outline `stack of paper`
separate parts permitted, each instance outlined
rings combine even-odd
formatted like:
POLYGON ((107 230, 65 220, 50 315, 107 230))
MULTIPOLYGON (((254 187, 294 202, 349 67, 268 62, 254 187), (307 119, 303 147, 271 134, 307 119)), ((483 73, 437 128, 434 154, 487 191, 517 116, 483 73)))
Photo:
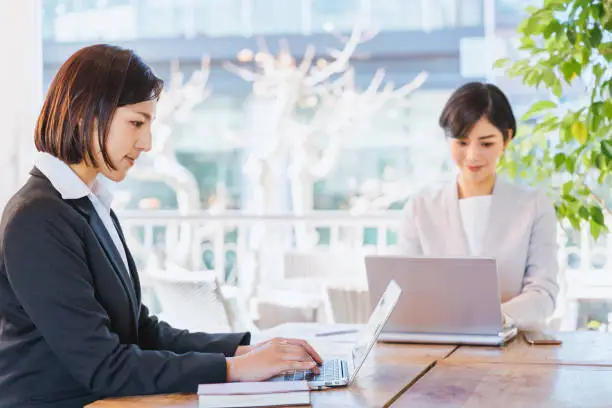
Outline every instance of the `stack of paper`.
POLYGON ((199 408, 213 408, 254 407, 263 407, 283 405, 310 405, 310 399, 309 388, 306 381, 276 381, 274 382, 255 382, 233 383, 211 384, 201 384, 198 388, 199 408))

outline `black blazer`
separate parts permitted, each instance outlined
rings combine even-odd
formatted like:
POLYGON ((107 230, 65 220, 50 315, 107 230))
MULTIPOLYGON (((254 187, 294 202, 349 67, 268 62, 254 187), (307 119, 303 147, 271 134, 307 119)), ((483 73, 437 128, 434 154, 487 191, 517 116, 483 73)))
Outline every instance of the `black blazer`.
MULTIPOLYGON (((111 238, 89 199, 63 200, 58 192, 40 171, 34 167, 26 184, 7 204, 0 225, 0 407, 78 407, 104 397, 179 392, 195 392, 199 383, 222 382, 226 380, 226 356, 232 356, 238 346, 248 344, 251 339, 249 333, 227 334, 191 333, 173 328, 150 314, 142 303, 138 275, 130 252, 125 247, 130 269, 127 271, 111 238)), ((124 245, 124 239, 116 217, 112 215, 124 245)))

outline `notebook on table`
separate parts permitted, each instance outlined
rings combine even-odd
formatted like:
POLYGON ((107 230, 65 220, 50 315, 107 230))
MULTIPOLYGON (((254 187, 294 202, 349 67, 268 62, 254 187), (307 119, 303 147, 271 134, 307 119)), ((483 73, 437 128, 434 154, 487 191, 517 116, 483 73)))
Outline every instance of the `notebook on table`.
POLYGON ((198 392, 199 408, 220 408, 253 407, 288 406, 297 405, 310 405, 310 400, 309 385, 303 381, 292 381, 290 382, 249 382, 237 383, 203 384, 199 385, 198 392))

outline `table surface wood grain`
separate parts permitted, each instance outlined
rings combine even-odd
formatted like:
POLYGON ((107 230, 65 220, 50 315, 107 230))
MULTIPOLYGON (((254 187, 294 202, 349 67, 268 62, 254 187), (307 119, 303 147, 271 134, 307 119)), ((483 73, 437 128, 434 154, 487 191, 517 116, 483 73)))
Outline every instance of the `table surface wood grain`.
POLYGON ((612 407, 612 367, 557 365, 535 365, 488 363, 477 363, 471 364, 443 361, 438 363, 393 403, 392 408, 412 407, 427 408, 475 408, 494 407, 515 408, 536 407, 540 408, 591 407, 612 407))
MULTIPOLYGON (((339 407, 371 408, 388 406, 407 388, 438 361, 445 358, 455 350, 457 346, 447 345, 407 345, 378 343, 368 356, 354 383, 347 387, 311 392, 311 407, 339 407)), ((115 398, 101 400, 89 405, 90 408, 142 408, 146 407, 167 408, 197 408, 198 399, 196 394, 168 394, 163 395, 115 398)), ((325 358, 346 357, 351 349, 351 343, 340 341, 335 342, 327 338, 320 338, 312 342, 325 358)), ((290 329, 295 331, 295 325, 287 325, 290 329)), ((274 335, 283 334, 277 330, 274 335)), ((305 326, 312 331, 312 326, 305 326)), ((309 334, 306 338, 312 338, 309 334)))
POLYGON ((526 342, 521 334, 509 343, 503 347, 475 347, 462 346, 447 358, 450 362, 474 363, 479 362, 487 363, 522 364, 584 365, 605 366, 612 366, 612 333, 605 332, 583 331, 581 332, 566 332, 550 333, 563 341, 562 345, 531 345, 526 342))

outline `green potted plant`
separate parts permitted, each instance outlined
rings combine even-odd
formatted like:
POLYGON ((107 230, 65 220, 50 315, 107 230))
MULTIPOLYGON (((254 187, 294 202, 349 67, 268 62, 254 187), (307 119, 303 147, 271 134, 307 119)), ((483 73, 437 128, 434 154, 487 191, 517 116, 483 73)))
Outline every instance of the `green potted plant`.
POLYGON ((506 59, 496 61, 496 68, 505 68, 508 76, 521 78, 524 85, 549 90, 550 98, 535 102, 522 118, 523 128, 500 164, 500 170, 515 178, 522 178, 532 184, 547 184, 553 193, 559 221, 568 221, 577 230, 587 223, 595 240, 607 229, 606 220, 612 218, 612 0, 544 0, 542 6, 528 8, 529 16, 519 25, 520 49, 527 57, 513 61, 506 59), (585 99, 566 104, 563 96, 568 87, 584 86, 585 99))

